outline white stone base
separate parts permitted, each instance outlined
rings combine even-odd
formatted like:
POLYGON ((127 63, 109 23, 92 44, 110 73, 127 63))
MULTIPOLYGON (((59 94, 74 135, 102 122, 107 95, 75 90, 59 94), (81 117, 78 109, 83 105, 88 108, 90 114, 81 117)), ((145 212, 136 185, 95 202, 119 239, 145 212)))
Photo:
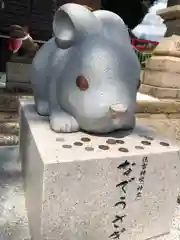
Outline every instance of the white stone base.
POLYGON ((174 213, 179 187, 180 174, 178 147, 153 135, 149 129, 136 128, 132 134, 123 137, 123 132, 104 136, 93 136, 80 132, 73 134, 57 134, 50 130, 47 118, 38 116, 35 111, 33 101, 21 101, 20 134, 20 153, 23 169, 30 230, 33 240, 51 239, 56 240, 62 239, 97 240, 101 239, 106 240, 112 239, 131 240, 142 240, 165 234, 170 231, 172 217, 174 213))

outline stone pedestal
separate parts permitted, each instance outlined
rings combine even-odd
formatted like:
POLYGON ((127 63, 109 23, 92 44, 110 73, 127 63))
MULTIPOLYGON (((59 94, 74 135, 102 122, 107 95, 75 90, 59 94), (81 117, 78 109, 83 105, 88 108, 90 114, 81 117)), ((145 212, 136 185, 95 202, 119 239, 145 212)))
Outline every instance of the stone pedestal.
POLYGON ((142 93, 151 95, 157 98, 174 99, 180 99, 180 71, 179 67, 180 61, 180 36, 174 35, 170 37, 163 38, 158 45, 154 50, 152 54, 152 57, 147 60, 142 79, 141 84, 140 90, 142 93))
POLYGON ((101 239, 142 240, 169 233, 179 188, 180 171, 179 164, 179 148, 156 136, 148 129, 137 128, 131 133, 123 132, 100 136, 89 135, 81 132, 73 134, 58 134, 50 131, 48 119, 36 114, 33 101, 21 101, 20 128, 20 155, 23 171, 30 230, 33 240, 56 239, 76 239, 83 240, 92 239, 97 240, 101 239))

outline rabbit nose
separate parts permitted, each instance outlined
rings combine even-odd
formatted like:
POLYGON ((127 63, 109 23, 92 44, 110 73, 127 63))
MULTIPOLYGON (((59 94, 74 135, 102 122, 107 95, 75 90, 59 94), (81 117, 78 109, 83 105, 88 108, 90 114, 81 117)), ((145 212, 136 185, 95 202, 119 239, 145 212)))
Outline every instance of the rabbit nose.
POLYGON ((109 109, 110 115, 112 119, 115 119, 121 117, 123 114, 127 112, 127 107, 126 107, 121 104, 114 104, 110 106, 109 109))

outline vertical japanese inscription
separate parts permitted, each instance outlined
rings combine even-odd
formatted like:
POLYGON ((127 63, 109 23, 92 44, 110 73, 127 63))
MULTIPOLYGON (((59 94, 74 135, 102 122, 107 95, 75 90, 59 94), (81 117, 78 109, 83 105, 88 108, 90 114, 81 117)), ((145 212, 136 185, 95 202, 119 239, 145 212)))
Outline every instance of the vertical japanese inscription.
POLYGON ((148 164, 148 159, 145 155, 145 157, 143 157, 142 161, 141 170, 139 178, 139 184, 137 188, 136 200, 140 200, 142 197, 143 190, 144 186, 144 182, 146 173, 147 166, 148 164))
POLYGON ((118 208, 117 214, 112 221, 114 232, 111 234, 110 234, 109 238, 114 239, 120 239, 120 237, 126 230, 126 228, 124 226, 124 219, 127 217, 126 210, 127 205, 126 198, 128 188, 128 184, 132 183, 135 179, 136 178, 132 176, 132 172, 133 168, 136 164, 134 162, 132 163, 127 160, 126 160, 118 166, 117 167, 119 171, 122 175, 123 177, 123 181, 122 181, 115 186, 119 189, 120 189, 120 196, 118 200, 115 204, 115 205, 113 206, 118 208))

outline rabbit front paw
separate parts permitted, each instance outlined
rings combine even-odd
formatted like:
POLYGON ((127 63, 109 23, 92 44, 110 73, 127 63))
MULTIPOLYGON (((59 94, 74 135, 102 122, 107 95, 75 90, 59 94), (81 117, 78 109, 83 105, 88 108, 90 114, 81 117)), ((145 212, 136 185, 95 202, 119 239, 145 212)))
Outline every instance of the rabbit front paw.
POLYGON ((50 125, 52 130, 59 133, 61 132, 66 133, 77 132, 79 129, 79 125, 74 117, 69 114, 65 112, 61 112, 57 113, 52 114, 50 118, 50 125))

